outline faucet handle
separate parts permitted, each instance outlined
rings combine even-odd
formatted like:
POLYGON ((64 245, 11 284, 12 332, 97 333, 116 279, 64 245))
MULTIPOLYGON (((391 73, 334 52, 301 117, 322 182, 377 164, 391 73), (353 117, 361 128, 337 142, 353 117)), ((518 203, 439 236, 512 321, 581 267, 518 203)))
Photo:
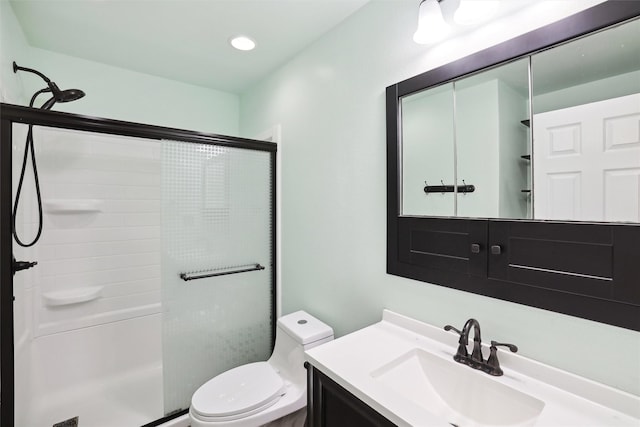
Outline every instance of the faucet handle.
POLYGON ((506 347, 512 352, 517 352, 518 350, 517 346, 512 344, 504 343, 499 343, 495 341, 491 341, 490 351, 490 355, 486 363, 487 368, 486 372, 494 376, 500 376, 504 374, 500 366, 499 361, 497 355, 497 347, 500 346, 506 347))
POLYGON ((516 345, 505 343, 500 343, 492 340, 491 342, 491 346, 494 347, 500 346, 507 347, 510 351, 515 353, 516 352, 518 351, 518 347, 516 345))
POLYGON ((462 335, 462 331, 459 330, 451 325, 445 325, 444 328, 445 331, 449 331, 451 330, 455 331, 458 335, 462 335))
POLYGON ((464 343, 463 332, 459 330, 451 325, 446 325, 444 328, 445 331, 449 331, 452 330, 457 333, 460 337, 459 341, 459 345, 456 353, 454 356, 454 360, 461 362, 469 357, 466 345, 466 343, 464 343))

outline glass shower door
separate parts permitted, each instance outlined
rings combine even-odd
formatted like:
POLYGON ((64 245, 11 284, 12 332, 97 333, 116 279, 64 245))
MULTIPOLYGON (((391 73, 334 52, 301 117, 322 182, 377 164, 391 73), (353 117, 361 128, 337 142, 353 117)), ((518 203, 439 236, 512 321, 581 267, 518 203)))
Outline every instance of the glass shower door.
MULTIPOLYGON (((139 427, 188 409, 193 391, 217 374, 241 364, 268 359, 272 347, 274 310, 273 229, 273 152, 233 146, 237 139, 221 137, 210 144, 156 139, 161 128, 149 138, 106 133, 34 125, 33 133, 42 199, 44 228, 41 239, 33 247, 21 248, 14 241, 12 250, 17 259, 39 262, 34 268, 16 274, 13 281, 14 373, 15 427, 63 426, 139 427)), ((23 240, 30 241, 38 226, 33 177, 29 165, 15 225, 23 240)), ((14 197, 22 163, 27 125, 12 123, 12 176, 14 197)))
POLYGON ((188 408, 191 396, 197 388, 219 373, 243 364, 267 359, 270 354, 272 339, 273 296, 272 241, 272 186, 271 153, 221 146, 162 141, 162 334, 164 395, 165 414, 169 414, 188 408))

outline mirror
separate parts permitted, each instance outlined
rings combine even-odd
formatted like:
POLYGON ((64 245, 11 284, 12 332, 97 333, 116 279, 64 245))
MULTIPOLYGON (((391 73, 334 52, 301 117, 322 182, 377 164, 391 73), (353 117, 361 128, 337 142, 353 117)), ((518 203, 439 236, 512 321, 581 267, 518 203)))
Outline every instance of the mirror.
POLYGON ((423 187, 430 185, 445 185, 445 182, 452 185, 454 178, 455 163, 454 158, 454 97, 453 84, 449 83, 438 87, 405 97, 401 101, 402 123, 402 175, 403 201, 402 206, 404 215, 424 215, 425 211, 435 216, 455 216, 455 211, 453 193, 431 193, 426 198, 423 187))
POLYGON ((401 199, 400 214, 406 216, 427 216, 624 222, 640 222, 640 20, 634 20, 585 37, 424 90, 401 97, 401 199))
POLYGON ((532 125, 534 141, 533 160, 534 218, 541 219, 591 221, 617 221, 640 222, 640 20, 636 20, 548 50, 532 56, 532 78, 533 110, 532 125))

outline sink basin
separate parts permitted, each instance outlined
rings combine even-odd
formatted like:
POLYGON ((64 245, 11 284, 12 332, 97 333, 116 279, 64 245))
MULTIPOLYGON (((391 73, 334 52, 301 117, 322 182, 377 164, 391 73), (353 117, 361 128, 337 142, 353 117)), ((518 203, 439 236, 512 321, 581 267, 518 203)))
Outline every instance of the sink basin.
POLYGON ((420 349, 414 349, 371 372, 371 376, 377 381, 430 412, 442 417, 450 423, 459 427, 470 426, 533 426, 545 405, 542 401, 512 388, 499 382, 494 378, 468 367, 420 349))
POLYGON ((585 426, 640 427, 640 397, 544 364, 519 354, 504 353, 500 356, 505 375, 495 377, 453 361, 457 338, 440 327, 419 321, 385 309, 381 321, 304 352, 305 357, 313 366, 398 427, 449 426, 454 424, 460 427, 530 427, 585 426))

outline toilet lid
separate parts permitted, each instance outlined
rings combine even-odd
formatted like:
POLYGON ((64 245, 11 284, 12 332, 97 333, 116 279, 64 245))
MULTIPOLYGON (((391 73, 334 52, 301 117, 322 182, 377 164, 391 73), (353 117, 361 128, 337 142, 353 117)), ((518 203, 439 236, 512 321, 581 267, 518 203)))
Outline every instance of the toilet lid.
POLYGON ((285 385, 282 379, 268 362, 257 362, 238 367, 225 372, 213 378, 199 388, 192 397, 191 406, 193 411, 205 417, 227 417, 248 412, 261 407, 270 406, 285 393, 285 385))

